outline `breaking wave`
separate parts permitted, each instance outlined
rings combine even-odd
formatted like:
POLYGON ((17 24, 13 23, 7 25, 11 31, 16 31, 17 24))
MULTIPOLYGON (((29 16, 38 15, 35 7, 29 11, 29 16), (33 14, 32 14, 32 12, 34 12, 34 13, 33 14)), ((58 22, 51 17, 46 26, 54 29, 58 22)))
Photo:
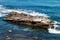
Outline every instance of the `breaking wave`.
POLYGON ((53 27, 49 28, 48 27, 48 32, 51 33, 56 34, 60 34, 60 22, 54 21, 53 22, 53 27))
POLYGON ((2 5, 0 5, 0 17, 2 17, 8 14, 8 13, 14 11, 12 12, 23 13, 34 16, 42 16, 47 18, 50 17, 46 14, 37 12, 31 10, 21 9, 9 9, 5 7, 2 5))

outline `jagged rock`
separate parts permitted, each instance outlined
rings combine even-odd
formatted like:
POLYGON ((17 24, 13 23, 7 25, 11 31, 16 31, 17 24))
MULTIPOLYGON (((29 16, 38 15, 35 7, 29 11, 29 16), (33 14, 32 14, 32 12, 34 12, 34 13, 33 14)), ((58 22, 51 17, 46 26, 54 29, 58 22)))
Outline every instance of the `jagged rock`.
POLYGON ((34 27, 43 28, 47 28, 51 27, 51 25, 52 21, 42 16, 33 16, 22 13, 18 14, 20 13, 15 12, 11 12, 8 14, 10 15, 3 19, 6 21, 8 21, 18 24, 22 25, 20 24, 25 25, 34 27))

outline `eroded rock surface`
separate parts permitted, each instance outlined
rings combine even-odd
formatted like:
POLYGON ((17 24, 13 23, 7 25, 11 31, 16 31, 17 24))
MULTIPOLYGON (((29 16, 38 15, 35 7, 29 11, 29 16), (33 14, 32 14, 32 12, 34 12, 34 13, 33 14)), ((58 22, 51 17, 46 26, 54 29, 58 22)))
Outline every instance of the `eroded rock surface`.
POLYGON ((33 16, 22 13, 18 14, 20 13, 14 12, 10 12, 8 16, 5 18, 3 19, 6 21, 14 22, 14 23, 18 24, 22 25, 20 24, 25 25, 34 27, 43 28, 47 28, 51 27, 51 23, 52 21, 42 16, 33 16))

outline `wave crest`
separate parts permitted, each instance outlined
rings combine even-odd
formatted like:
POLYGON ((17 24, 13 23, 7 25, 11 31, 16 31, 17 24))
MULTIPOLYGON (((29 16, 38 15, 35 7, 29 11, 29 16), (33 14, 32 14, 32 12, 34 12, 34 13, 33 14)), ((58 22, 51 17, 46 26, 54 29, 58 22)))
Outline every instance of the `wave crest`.
POLYGON ((21 9, 9 9, 5 7, 2 5, 0 5, 0 17, 2 17, 4 13, 6 15, 7 14, 9 14, 7 13, 14 11, 12 12, 23 13, 34 16, 42 16, 48 18, 49 16, 47 14, 43 13, 36 12, 31 10, 21 9))

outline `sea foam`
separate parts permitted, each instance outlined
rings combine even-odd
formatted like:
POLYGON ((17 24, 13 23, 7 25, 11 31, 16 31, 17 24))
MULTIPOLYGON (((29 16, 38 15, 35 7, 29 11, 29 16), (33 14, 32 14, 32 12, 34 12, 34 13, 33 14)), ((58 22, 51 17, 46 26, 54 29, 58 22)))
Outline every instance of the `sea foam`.
POLYGON ((6 14, 10 12, 15 12, 20 13, 24 13, 28 15, 37 16, 42 16, 47 18, 50 17, 46 14, 37 12, 31 10, 21 9, 9 9, 5 7, 2 5, 0 5, 0 17, 4 16, 6 16, 2 14, 6 14))
POLYGON ((60 34, 60 22, 54 21, 53 25, 54 23, 53 27, 55 28, 48 28, 48 32, 54 34, 60 34))

